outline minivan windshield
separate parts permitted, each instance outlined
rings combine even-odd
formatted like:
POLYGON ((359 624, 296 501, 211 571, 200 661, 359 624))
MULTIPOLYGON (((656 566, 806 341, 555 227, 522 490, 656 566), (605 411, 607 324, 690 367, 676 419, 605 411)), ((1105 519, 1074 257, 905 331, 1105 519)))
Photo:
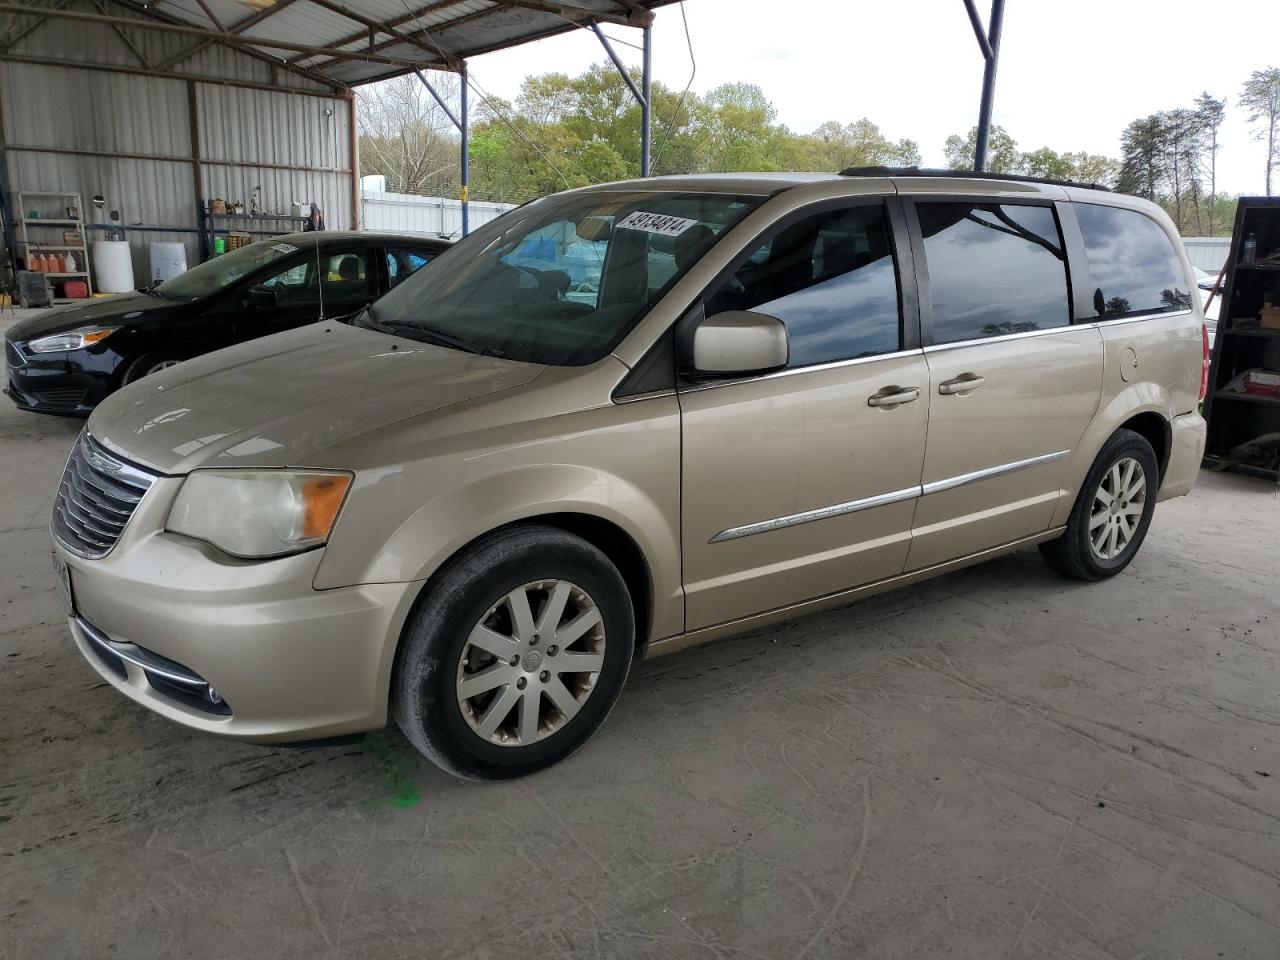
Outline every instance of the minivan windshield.
POLYGON ((398 286, 354 321, 359 325, 460 349, 539 364, 580 365, 594 362, 608 353, 675 282, 705 254, 720 235, 763 201, 763 197, 719 193, 621 189, 566 193, 541 199, 509 212, 471 234, 398 286))
POLYGON ((291 255, 301 248, 280 238, 274 238, 253 243, 214 257, 153 288, 154 293, 169 299, 186 301, 200 299, 232 285, 267 264, 291 255))

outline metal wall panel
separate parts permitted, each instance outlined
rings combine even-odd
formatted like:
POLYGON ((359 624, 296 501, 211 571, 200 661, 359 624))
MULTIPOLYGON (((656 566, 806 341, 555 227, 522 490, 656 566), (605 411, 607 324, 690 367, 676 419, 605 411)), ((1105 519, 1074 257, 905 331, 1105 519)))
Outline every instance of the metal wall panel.
POLYGON ((180 81, 151 78, 129 74, 81 71, 72 69, 0 62, 0 109, 4 117, 4 140, 6 144, 167 156, 190 156, 186 84, 180 81))
MULTIPOLYGON (((459 238, 461 234, 461 203, 458 199, 365 191, 361 199, 363 228, 367 230, 435 235, 459 238)), ((487 201, 471 201, 469 205, 469 219, 472 230, 494 219, 516 205, 487 201)))
MULTIPOLYGON (((92 196, 102 193, 109 209, 121 210, 123 224, 174 229, 128 232, 138 284, 149 278, 148 247, 153 240, 177 240, 186 244, 189 264, 199 263, 195 178, 191 158, 188 81, 74 68, 80 61, 140 70, 139 54, 152 64, 193 49, 198 39, 132 30, 126 32, 137 53, 109 26, 49 20, 18 41, 10 55, 54 59, 68 65, 59 67, 0 61, 0 141, 4 142, 10 188, 14 191, 54 190, 80 193, 86 217, 92 219, 92 196), (88 151, 108 156, 71 155, 48 150, 88 151), (147 159, 119 157, 130 153, 147 159)), ((346 99, 223 86, 222 78, 320 91, 321 86, 216 44, 174 64, 173 70, 210 77, 211 82, 195 82, 202 157, 218 162, 203 166, 204 197, 247 201, 257 186, 268 210, 287 210, 291 201, 320 204, 330 229, 348 228, 351 220, 349 113, 346 99), (275 164, 280 169, 243 164, 275 164)), ((295 229, 280 223, 280 233, 295 229)), ((89 239, 105 234, 90 230, 89 239)))
POLYGON ((1215 275, 1219 272, 1229 256, 1231 237, 1213 238, 1188 237, 1182 239, 1192 265, 1215 275))
POLYGON ((299 97, 295 95, 200 83, 197 88, 198 113, 203 156, 207 159, 294 165, 348 172, 349 124, 347 100, 340 98, 299 97))
MULTIPOLYGON (((121 214, 120 222, 131 245, 136 283, 143 284, 148 274, 148 250, 151 241, 181 241, 187 246, 188 264, 198 263, 196 234, 179 232, 129 231, 131 224, 194 227, 195 216, 191 167, 188 163, 73 156, 10 151, 8 155, 9 179, 15 191, 72 191, 81 193, 82 212, 87 224, 106 223, 108 218, 97 215, 91 197, 98 192, 106 198, 106 210, 118 209, 121 214)), ((29 227, 31 237, 57 243, 61 228, 29 227)), ((106 232, 89 228, 88 239, 106 239, 106 232)))

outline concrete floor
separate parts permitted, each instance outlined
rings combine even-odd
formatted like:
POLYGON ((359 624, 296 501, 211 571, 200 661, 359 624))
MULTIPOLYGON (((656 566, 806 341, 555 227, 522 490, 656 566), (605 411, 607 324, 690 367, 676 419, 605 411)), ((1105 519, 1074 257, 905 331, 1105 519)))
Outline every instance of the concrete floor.
POLYGON ((1052 575, 1033 550, 893 595, 639 666, 613 716, 588 747, 562 766, 508 786, 463 785, 427 765, 392 731, 341 748, 271 749, 200 738, 148 714, 104 685, 71 646, 50 578, 46 521, 60 466, 80 423, 17 413, 0 403, 0 956, 7 958, 122 957, 422 958, 601 957, 642 958, 1267 958, 1280 955, 1280 504, 1273 484, 1207 473, 1192 497, 1160 506, 1146 546, 1127 573, 1102 585, 1071 584, 1052 575))

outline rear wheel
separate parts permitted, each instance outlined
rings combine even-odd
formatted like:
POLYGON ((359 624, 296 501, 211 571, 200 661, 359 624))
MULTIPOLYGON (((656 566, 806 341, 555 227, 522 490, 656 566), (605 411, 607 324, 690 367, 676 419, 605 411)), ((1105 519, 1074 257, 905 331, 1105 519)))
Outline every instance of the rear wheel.
POLYGON ((1116 575, 1131 562, 1144 539, 1153 514, 1159 481, 1159 466, 1153 449, 1145 438, 1133 431, 1121 428, 1107 441, 1090 470, 1075 503, 1064 534, 1056 540, 1040 545, 1042 555, 1058 571, 1075 579, 1098 580, 1116 575))
POLYGON ((469 779, 498 780, 523 776, 562 760, 583 744, 608 715, 627 676, 634 651, 634 622, 630 600, 620 573, 603 553, 585 541, 554 528, 531 526, 504 531, 469 549, 433 582, 411 621, 399 653, 393 687, 393 712, 405 736, 428 758, 450 772, 469 779))

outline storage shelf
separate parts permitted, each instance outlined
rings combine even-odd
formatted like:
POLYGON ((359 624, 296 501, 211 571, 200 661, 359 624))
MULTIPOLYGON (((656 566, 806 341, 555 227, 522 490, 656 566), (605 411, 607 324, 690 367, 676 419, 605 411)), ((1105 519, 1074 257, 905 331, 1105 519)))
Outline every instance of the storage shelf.
POLYGON ((1280 272, 1280 264, 1261 264, 1245 265, 1241 264, 1236 267, 1237 271, 1279 272, 1280 272))
POLYGON ((82 277, 86 278, 89 276, 88 272, 75 271, 77 272, 44 272, 44 276, 55 278, 77 278, 82 277))
POLYGON ((42 218, 23 218, 22 223, 26 225, 43 226, 78 226, 82 224, 81 220, 42 218))
POLYGON ((1228 390, 1219 390, 1214 393, 1214 397, 1218 399, 1230 399, 1248 402, 1267 404, 1280 404, 1280 397, 1271 397, 1228 390))
POLYGON ((1219 330, 1220 333, 1231 335, 1264 338, 1262 339, 1280 337, 1280 330, 1260 328, 1228 328, 1219 330))
POLYGON ((304 222, 308 221, 311 217, 301 216, 269 214, 227 214, 206 214, 206 216, 212 219, 237 219, 258 220, 304 222))
POLYGON ((83 244, 79 245, 60 245, 48 244, 37 241, 24 240, 26 241, 17 241, 17 244, 36 248, 42 250, 84 251, 87 249, 83 244))

